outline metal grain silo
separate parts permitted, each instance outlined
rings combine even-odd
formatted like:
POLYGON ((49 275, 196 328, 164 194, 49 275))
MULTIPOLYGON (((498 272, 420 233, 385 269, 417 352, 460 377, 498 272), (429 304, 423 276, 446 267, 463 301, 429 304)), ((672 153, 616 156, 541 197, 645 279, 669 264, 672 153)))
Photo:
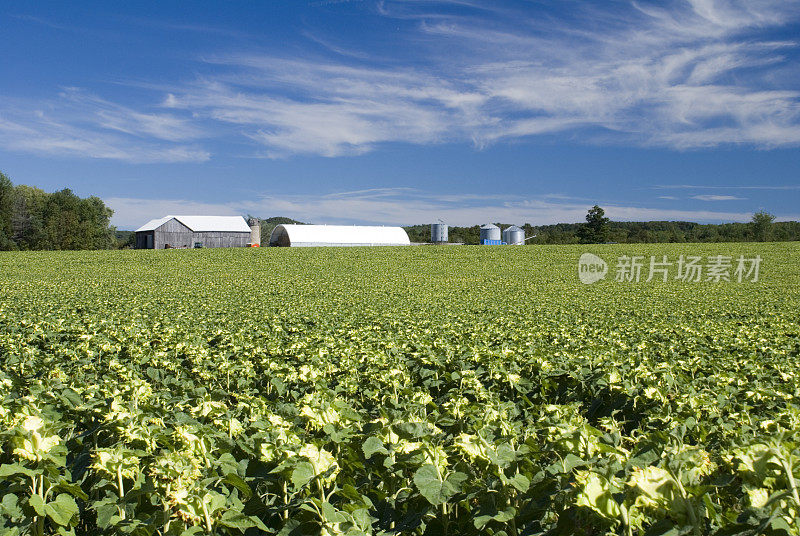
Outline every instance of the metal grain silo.
POLYGON ((250 230, 250 238, 249 245, 256 247, 260 246, 261 238, 261 224, 258 218, 252 217, 248 219, 247 223, 250 230))
POLYGON ((431 242, 435 244, 443 244, 448 242, 448 227, 444 222, 437 223, 431 224, 431 242))
POLYGON ((493 224, 489 223, 481 226, 480 231, 480 240, 483 245, 487 241, 494 241, 499 243, 501 239, 501 232, 500 228, 493 224))
POLYGON ((503 230, 503 241, 510 245, 523 245, 525 240, 524 231, 520 228, 516 226, 512 226, 503 230))

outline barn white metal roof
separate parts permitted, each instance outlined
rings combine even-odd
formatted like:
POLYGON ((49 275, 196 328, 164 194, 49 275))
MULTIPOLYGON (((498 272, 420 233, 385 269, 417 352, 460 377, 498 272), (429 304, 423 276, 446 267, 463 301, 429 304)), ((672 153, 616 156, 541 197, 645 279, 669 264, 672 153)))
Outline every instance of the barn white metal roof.
POLYGON ((195 232, 250 232, 250 228, 244 218, 240 216, 187 216, 169 215, 162 218, 151 220, 135 231, 137 232, 154 230, 171 220, 175 219, 190 229, 195 232))
POLYGON ((136 232, 147 231, 151 231, 156 229, 165 223, 173 218, 173 216, 168 216, 163 218, 150 220, 145 224, 139 228, 134 231, 136 232))
POLYGON ((370 246, 393 245, 410 245, 410 241, 404 229, 400 227, 368 226, 312 225, 282 224, 275 227, 270 237, 270 245, 289 246, 370 246))

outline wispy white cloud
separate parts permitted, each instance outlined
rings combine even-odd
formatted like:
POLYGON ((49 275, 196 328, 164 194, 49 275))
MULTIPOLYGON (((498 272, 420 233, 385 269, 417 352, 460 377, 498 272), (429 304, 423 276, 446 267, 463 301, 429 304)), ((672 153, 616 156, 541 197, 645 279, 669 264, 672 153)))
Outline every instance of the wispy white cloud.
MULTIPOLYGON (((350 224, 354 223, 400 225, 427 223, 441 219, 451 225, 472 225, 489 221, 501 221, 507 223, 542 225, 558 222, 581 222, 593 203, 558 199, 548 195, 533 198, 508 196, 442 195, 405 188, 387 188, 319 195, 301 195, 264 196, 260 198, 223 203, 199 203, 189 200, 150 200, 118 197, 105 199, 108 206, 115 210, 113 222, 120 228, 134 228, 151 219, 173 213, 194 213, 223 215, 248 214, 263 216, 285 216, 309 223, 350 224)), ((616 221, 676 220, 704 222, 735 221, 750 221, 752 213, 708 210, 683 210, 604 204, 607 216, 616 221)), ((795 215, 784 214, 781 219, 799 218, 795 215)))
POLYGON ((66 88, 60 93, 61 101, 58 106, 62 114, 67 110, 76 114, 84 114, 83 119, 86 124, 119 132, 142 138, 150 138, 176 142, 196 139, 204 135, 203 130, 186 118, 180 118, 163 112, 153 113, 145 113, 101 98, 77 88, 66 88))
POLYGON ((188 121, 163 112, 143 112, 105 100, 75 88, 66 88, 55 99, 46 102, 23 99, 4 99, 0 105, 0 143, 6 149, 44 155, 73 156, 88 158, 117 160, 138 163, 185 162, 202 162, 210 159, 210 153, 192 142, 202 135, 202 129, 188 121))
POLYGON ((782 2, 777 4, 768 0, 687 0, 696 14, 717 27, 729 29, 736 29, 744 27, 763 26, 777 24, 785 20, 785 16, 792 13, 792 2, 782 2))
POLYGON ((248 55, 216 58, 213 63, 234 68, 237 73, 200 81, 181 92, 172 92, 164 104, 174 109, 183 109, 214 121, 241 126, 247 136, 265 148, 264 156, 276 157, 294 154, 316 154, 326 156, 361 154, 384 142, 401 142, 422 144, 464 140, 466 122, 479 122, 470 118, 472 108, 485 97, 457 90, 448 82, 405 69, 380 71, 338 64, 272 58, 248 55))
MULTIPOLYGON (((402 19, 404 31, 393 37, 398 54, 380 58, 372 50, 340 45, 324 31, 309 27, 297 52, 222 50, 204 55, 194 66, 196 79, 139 81, 139 89, 160 90, 159 106, 123 105, 75 90, 67 90, 49 106, 0 106, 0 140, 10 149, 136 161, 201 161, 210 157, 210 147, 250 144, 252 155, 274 158, 296 155, 359 155, 389 143, 430 144, 471 142, 477 147, 530 137, 568 138, 572 143, 615 144, 688 150, 738 144, 763 149, 800 146, 800 92, 792 65, 800 47, 796 39, 775 39, 775 30, 800 23, 800 0, 641 0, 634 2, 570 3, 569 9, 553 8, 546 3, 513 4, 476 0, 385 0, 370 4, 381 17, 402 19), (15 140, 10 131, 25 135, 15 140)), ((158 24, 179 31, 205 31, 203 26, 158 24)))
POLYGON ((653 186, 653 189, 663 190, 664 189, 703 189, 718 190, 722 189, 727 190, 775 190, 779 191, 784 190, 800 190, 800 185, 709 185, 687 184, 677 184, 675 185, 659 185, 653 186))
POLYGON ((149 220, 158 218, 171 214, 195 214, 229 216, 242 214, 242 208, 235 203, 206 203, 183 199, 153 199, 110 197, 103 200, 107 206, 115 211, 111 223, 121 229, 132 230, 141 226, 149 220))
POLYGON ((698 195, 691 196, 691 198, 703 201, 725 201, 742 200, 746 199, 746 198, 729 195, 702 194, 698 195))
MULTIPOLYGON (((787 54, 796 54, 797 42, 766 39, 766 29, 798 21, 800 3, 796 0, 753 1, 694 0, 687 2, 609 4, 604 8, 577 5, 571 19, 546 18, 484 2, 455 2, 476 9, 457 15, 440 7, 454 2, 382 2, 379 10, 384 16, 418 20, 416 35, 409 36, 410 53, 425 61, 394 61, 390 67, 372 64, 357 50, 335 60, 278 57, 267 54, 228 54, 206 59, 212 64, 225 67, 224 71, 174 91, 167 104, 216 121, 236 124, 271 157, 302 153, 329 156, 360 154, 387 142, 426 144, 469 140, 479 147, 505 139, 570 133, 572 140, 689 149, 741 144, 764 148, 800 145, 800 93, 795 84, 775 79, 773 68, 787 64, 787 54), (446 43, 446 55, 437 51, 446 43)), ((313 35, 314 42, 326 43, 324 36, 313 35)))
POLYGON ((33 23, 57 30, 74 31, 78 29, 76 27, 58 23, 46 19, 25 14, 8 14, 9 17, 22 21, 33 23))

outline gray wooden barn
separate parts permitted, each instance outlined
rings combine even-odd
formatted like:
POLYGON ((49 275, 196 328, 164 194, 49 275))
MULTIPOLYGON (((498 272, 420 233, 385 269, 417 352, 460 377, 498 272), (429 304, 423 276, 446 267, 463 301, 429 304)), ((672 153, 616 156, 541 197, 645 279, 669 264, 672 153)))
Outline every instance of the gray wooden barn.
POLYGON ((136 236, 135 249, 197 248, 246 247, 254 243, 252 238, 257 232, 260 236, 260 224, 256 219, 251 227, 241 216, 174 216, 170 215, 159 219, 151 220, 135 231, 136 236))

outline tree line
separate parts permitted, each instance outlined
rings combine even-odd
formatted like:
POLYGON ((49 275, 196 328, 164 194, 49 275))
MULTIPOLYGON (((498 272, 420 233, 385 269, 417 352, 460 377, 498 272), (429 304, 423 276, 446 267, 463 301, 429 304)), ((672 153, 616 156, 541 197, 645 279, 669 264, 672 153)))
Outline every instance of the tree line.
MULTIPOLYGON (((38 188, 25 185, 14 185, 6 175, 0 172, 0 250, 66 250, 109 249, 133 246, 133 231, 118 231, 109 223, 113 212, 97 197, 80 198, 69 189, 48 193, 38 188)), ((696 242, 800 241, 800 222, 774 222, 774 216, 763 211, 757 212, 750 223, 702 224, 678 221, 614 222, 605 217, 603 209, 595 205, 587 214, 585 223, 565 223, 540 226, 522 225, 529 244, 621 243, 696 242)), ((449 226, 449 242, 478 245, 480 237, 480 225, 468 227, 449 226)), ((302 223, 289 218, 273 217, 261 219, 262 233, 262 245, 268 245, 270 233, 275 226, 282 223, 302 223)), ((412 242, 430 242, 430 224, 404 227, 412 242)), ((503 228, 511 224, 496 223, 503 228)))
MULTIPOLYGON (((774 215, 761 211, 756 213, 750 223, 704 224, 678 221, 621 222, 609 221, 601 207, 596 206, 589 210, 585 223, 563 223, 539 226, 525 224, 521 226, 525 233, 527 244, 625 243, 739 242, 758 241, 800 241, 800 222, 774 222, 774 215)), ((453 243, 478 244, 480 239, 480 225, 468 227, 449 226, 449 241, 453 243)), ((405 227, 411 242, 430 242, 430 224, 405 227)), ((496 222, 498 226, 504 228, 512 225, 496 222)))
POLYGON ((48 193, 38 188, 25 185, 14 185, 6 175, 0 172, 0 250, 66 250, 111 249, 118 246, 114 227, 109 224, 113 213, 99 197, 81 198, 68 189, 48 193))

